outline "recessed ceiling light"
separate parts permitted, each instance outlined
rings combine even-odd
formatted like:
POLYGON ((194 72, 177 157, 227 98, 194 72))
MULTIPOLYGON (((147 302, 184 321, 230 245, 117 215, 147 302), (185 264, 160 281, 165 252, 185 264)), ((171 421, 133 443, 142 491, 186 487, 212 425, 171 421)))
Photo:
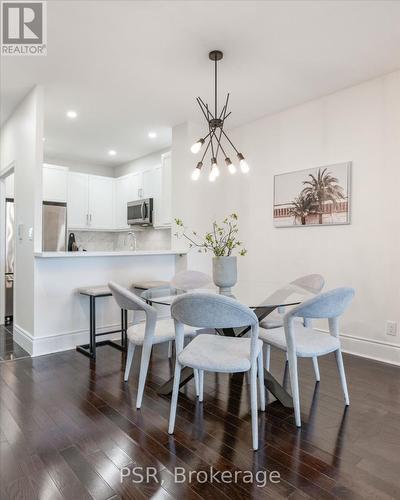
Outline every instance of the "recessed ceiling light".
POLYGON ((108 151, 108 153, 110 156, 114 156, 116 155, 116 151, 111 149, 111 150, 108 151))
POLYGON ((66 114, 67 117, 71 119, 73 119, 77 118, 78 115, 76 111, 74 110, 68 110, 66 114))
POLYGON ((148 133, 148 137, 152 139, 155 139, 157 137, 157 133, 153 131, 152 131, 148 133))
POLYGON ((44 138, 43 136, 42 141, 45 142, 46 140, 45 136, 44 138))

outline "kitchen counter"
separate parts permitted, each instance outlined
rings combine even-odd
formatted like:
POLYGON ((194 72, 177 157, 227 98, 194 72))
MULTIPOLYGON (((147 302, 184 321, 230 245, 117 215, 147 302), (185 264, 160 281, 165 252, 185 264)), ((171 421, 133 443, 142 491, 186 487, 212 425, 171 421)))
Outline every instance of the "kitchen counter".
MULTIPOLYGON (((87 287, 104 286, 111 282, 115 282, 129 289, 136 281, 170 281, 177 272, 187 268, 187 250, 142 250, 138 251, 56 252, 40 252, 35 254, 34 264, 35 268, 35 339, 21 333, 19 340, 23 339, 28 350, 35 355, 39 355, 74 348, 78 345, 87 343, 89 338, 89 300, 78 292, 80 288, 87 287)), ((118 329, 121 321, 121 311, 112 297, 104 297, 96 302, 96 329, 100 332, 118 329)), ((160 306, 159 315, 168 315, 170 309, 160 306)), ((135 312, 135 321, 143 320, 143 315, 139 312, 135 312)), ((131 313, 128 320, 132 321, 131 313)))
POLYGON ((33 255, 37 258, 78 258, 101 257, 129 257, 140 256, 163 255, 187 255, 187 250, 139 250, 137 251, 96 251, 98 252, 91 251, 85 252, 81 251, 73 252, 37 252, 33 255))

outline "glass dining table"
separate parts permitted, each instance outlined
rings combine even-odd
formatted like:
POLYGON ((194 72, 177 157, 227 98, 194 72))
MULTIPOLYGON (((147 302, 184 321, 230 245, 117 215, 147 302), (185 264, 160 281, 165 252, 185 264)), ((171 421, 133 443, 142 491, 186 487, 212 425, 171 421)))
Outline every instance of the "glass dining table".
MULTIPOLYGON (((293 284, 289 284, 277 289, 276 284, 260 281, 241 280, 233 287, 229 293, 224 292, 223 295, 229 296, 252 309, 260 321, 267 317, 271 312, 278 308, 283 308, 297 305, 315 295, 312 291, 293 284)), ((182 290, 170 287, 155 288, 144 291, 140 296, 150 304, 170 306, 177 296, 188 292, 211 293, 220 294, 219 289, 213 286, 207 288, 187 290, 182 290)), ((264 369, 264 382, 267 389, 279 401, 286 407, 293 407, 292 397, 273 376, 270 372, 264 369)), ((216 333, 220 335, 241 337, 249 331, 249 327, 233 328, 215 329, 216 333)), ((193 370, 186 366, 181 372, 180 388, 190 381, 193 377, 193 370)), ((159 394, 167 395, 172 393, 173 381, 173 376, 159 389, 159 394)))

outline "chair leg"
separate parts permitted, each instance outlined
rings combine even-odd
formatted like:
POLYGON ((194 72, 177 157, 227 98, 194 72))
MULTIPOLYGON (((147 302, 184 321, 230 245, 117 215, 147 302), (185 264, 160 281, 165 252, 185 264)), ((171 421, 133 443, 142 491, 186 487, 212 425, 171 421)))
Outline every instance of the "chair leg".
POLYGON ((168 432, 169 434, 173 434, 174 430, 177 405, 179 390, 181 370, 181 366, 178 361, 176 361, 175 368, 173 388, 172 396, 171 401, 170 412, 168 432))
POLYGON ((168 358, 171 358, 172 357, 173 349, 173 341, 169 341, 168 346, 168 358))
POLYGON ((133 358, 134 356, 135 346, 133 343, 129 342, 127 355, 125 369, 124 377, 124 381, 128 380, 131 367, 133 358))
POLYGON ((318 358, 315 356, 311 359, 313 360, 313 364, 315 375, 316 381, 319 382, 320 380, 320 375, 318 362, 318 358))
POLYGON ((194 374, 195 388, 196 395, 198 398, 200 393, 199 382, 199 370, 195 369, 193 369, 194 374))
POLYGON ((293 402, 294 406, 295 418, 296 426, 301 428, 300 398, 299 393, 298 377, 297 364, 297 357, 295 353, 288 353, 288 359, 291 385, 293 402))
POLYGON ((264 345, 265 349, 265 367, 268 372, 270 369, 270 360, 271 346, 268 344, 266 344, 264 345))
POLYGON ((340 379, 344 395, 345 403, 348 407, 350 403, 349 398, 347 384, 344 367, 341 349, 338 349, 335 353, 336 361, 340 377, 340 379))
POLYGON ((199 376, 199 402, 202 402, 203 400, 204 381, 204 370, 198 370, 199 376))
POLYGON ((260 401, 260 408, 263 413, 265 410, 265 390, 264 379, 263 360, 263 356, 261 351, 260 353, 257 360, 258 366, 258 381, 259 385, 260 401))
POLYGON ((252 432, 252 440, 253 450, 258 450, 258 422, 257 399, 257 365, 254 363, 251 367, 251 371, 250 375, 251 381, 251 410, 252 432))
POLYGON ((137 395, 136 406, 137 410, 141 407, 146 379, 152 347, 152 345, 148 345, 144 344, 142 348, 142 352, 140 369, 138 389, 137 395))

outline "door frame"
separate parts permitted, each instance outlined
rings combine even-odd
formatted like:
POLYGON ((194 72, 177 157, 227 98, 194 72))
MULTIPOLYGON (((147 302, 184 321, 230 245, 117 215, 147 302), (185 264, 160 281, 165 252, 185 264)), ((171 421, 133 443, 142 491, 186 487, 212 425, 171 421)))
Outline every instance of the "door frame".
MULTIPOLYGON (((4 325, 5 319, 5 260, 6 230, 5 221, 6 223, 5 203, 6 199, 6 189, 5 182, 7 177, 14 173, 15 169, 15 164, 14 161, 0 172, 0 325, 4 325)), ((14 287, 14 305, 15 303, 15 285, 14 287)), ((15 201, 15 195, 14 197, 14 203, 15 201)), ((14 273, 15 275, 15 268, 14 273)))

